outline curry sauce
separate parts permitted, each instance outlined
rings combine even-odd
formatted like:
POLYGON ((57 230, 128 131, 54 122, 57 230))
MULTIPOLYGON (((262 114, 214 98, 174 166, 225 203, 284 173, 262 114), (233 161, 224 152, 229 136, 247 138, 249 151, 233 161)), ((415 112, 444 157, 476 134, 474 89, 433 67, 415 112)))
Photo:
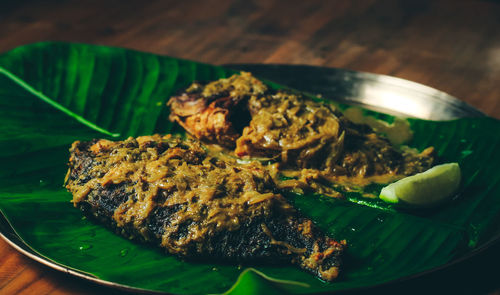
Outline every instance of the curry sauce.
MULTIPOLYGON (((227 153, 246 160, 265 159, 276 162, 272 168, 274 176, 282 175, 291 178, 281 182, 279 177, 274 177, 280 188, 297 189, 306 189, 336 197, 342 197, 341 193, 332 187, 343 187, 345 191, 355 187, 363 187, 374 182, 387 183, 429 169, 434 161, 434 149, 430 147, 420 152, 405 146, 392 144, 388 138, 378 133, 371 127, 358 118, 356 124, 331 104, 311 100, 298 93, 269 89, 248 73, 243 73, 206 84, 194 83, 197 93, 204 93, 191 98, 199 104, 207 104, 208 96, 233 102, 219 108, 225 108, 228 114, 233 113, 249 114, 248 122, 240 132, 233 128, 230 133, 232 140, 230 144, 222 140, 218 141, 213 139, 223 138, 224 128, 217 128, 218 133, 209 127, 216 123, 201 124, 198 120, 196 124, 190 124, 190 116, 180 117, 187 105, 182 103, 182 95, 172 97, 169 102, 171 109, 171 120, 181 123, 191 135, 201 140, 209 138, 211 143, 215 142, 228 149, 227 153), (200 135, 207 133, 212 136, 200 135)), ((397 142, 402 137, 394 138, 398 133, 393 132, 388 125, 371 120, 372 126, 382 127, 392 140, 397 142)), ((227 127, 235 125, 230 116, 226 116, 227 127)), ((397 123, 398 131, 404 131, 406 125, 397 123)), ((204 108, 201 113, 212 112, 211 108, 204 108)), ((409 139, 409 133, 405 133, 403 139, 409 139)))

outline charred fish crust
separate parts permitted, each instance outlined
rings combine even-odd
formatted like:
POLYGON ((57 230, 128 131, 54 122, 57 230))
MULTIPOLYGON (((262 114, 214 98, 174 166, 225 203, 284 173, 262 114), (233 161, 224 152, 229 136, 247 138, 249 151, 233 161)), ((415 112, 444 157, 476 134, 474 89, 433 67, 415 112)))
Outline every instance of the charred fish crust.
POLYGON ((177 230, 170 235, 169 238, 175 240, 179 240, 183 238, 186 238, 190 231, 190 227, 193 223, 193 220, 189 219, 186 220, 182 222, 177 226, 177 230))
POLYGON ((170 223, 170 219, 173 215, 173 214, 182 209, 186 205, 182 204, 178 204, 170 206, 158 206, 152 210, 146 223, 147 228, 156 236, 160 238, 165 231, 165 227, 170 223))
POLYGON ((117 222, 109 216, 106 216, 104 210, 100 210, 93 206, 92 204, 84 202, 74 205, 83 212, 83 214, 90 220, 101 224, 117 234, 131 240, 135 240, 143 242, 149 242, 153 241, 153 239, 140 234, 135 230, 131 224, 127 224, 122 226, 118 226, 117 222))
MULTIPOLYGON (((289 236, 296 236, 296 228, 289 226, 287 221, 275 221, 276 217, 259 217, 243 222, 238 229, 233 231, 229 234, 223 231, 218 231, 205 242, 202 244, 198 244, 192 249, 203 249, 203 251, 198 251, 190 253, 189 257, 199 259, 204 259, 204 254, 209 253, 211 257, 216 257, 222 261, 236 261, 240 263, 259 262, 259 263, 268 262, 271 257, 274 263, 279 263, 285 261, 289 261, 299 254, 291 252, 288 247, 278 243, 273 243, 274 237, 264 230, 268 226, 274 230, 287 231, 289 236), (280 226, 276 226, 279 222, 280 226)), ((296 239, 295 241, 289 240, 290 244, 289 247, 301 247, 300 239, 296 239)), ((273 233, 278 236, 277 232, 273 233)))
POLYGON ((105 224, 116 232, 128 238, 141 240, 158 245, 167 252, 188 259, 216 261, 263 263, 293 263, 327 281, 332 281, 337 275, 341 260, 331 258, 340 256, 344 246, 323 235, 308 219, 304 218, 277 192, 272 178, 260 163, 239 164, 232 158, 216 158, 207 152, 197 141, 154 135, 117 142, 98 140, 87 143, 75 142, 71 149, 69 176, 66 188, 73 193, 73 203, 91 218, 105 224))
POLYGON ((93 140, 88 142, 83 142, 77 141, 71 146, 70 152, 72 156, 68 165, 70 166, 67 177, 66 182, 70 181, 74 181, 78 179, 79 183, 81 184, 85 183, 93 177, 89 173, 92 167, 96 163, 92 158, 85 154, 88 153, 88 147, 94 144, 98 140, 93 140))
POLYGON ((295 248, 306 249, 312 248, 313 244, 310 239, 303 235, 298 229, 300 221, 295 218, 291 218, 284 220, 270 220, 264 224, 268 229, 273 239, 285 242, 295 247, 295 248))
POLYGON ((224 261, 235 261, 240 263, 249 262, 263 262, 271 258, 277 262, 290 261, 290 259, 281 253, 277 247, 270 244, 270 237, 263 232, 262 225, 265 221, 262 217, 246 221, 240 225, 240 227, 229 235, 223 232, 218 232, 213 235, 205 246, 206 250, 210 255, 218 258, 224 261))
POLYGON ((128 192, 129 183, 119 183, 121 184, 112 185, 105 188, 98 184, 96 186, 95 190, 89 192, 86 202, 77 203, 81 210, 88 216, 96 218, 102 221, 111 221, 114 213, 116 209, 130 198, 134 197, 134 191, 128 192))
POLYGON ((282 251, 292 252, 296 254, 295 263, 299 264, 303 268, 316 273, 319 277, 324 279, 330 276, 337 276, 339 268, 341 264, 341 256, 345 247, 345 241, 337 242, 326 236, 312 223, 312 221, 297 215, 284 220, 274 219, 265 224, 271 236, 271 243, 280 246, 282 251))
POLYGON ((97 199, 96 204, 98 208, 107 212, 111 215, 118 207, 134 195, 133 191, 127 193, 127 189, 130 185, 130 183, 123 182, 125 183, 112 184, 105 188, 99 185, 94 195, 95 195, 97 199))

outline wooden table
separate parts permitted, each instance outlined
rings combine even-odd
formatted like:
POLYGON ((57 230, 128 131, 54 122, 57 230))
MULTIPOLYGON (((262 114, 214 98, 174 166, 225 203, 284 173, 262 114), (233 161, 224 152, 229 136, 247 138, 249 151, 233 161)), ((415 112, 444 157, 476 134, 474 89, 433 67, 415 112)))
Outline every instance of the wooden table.
MULTIPOLYGON (((428 0, 412 1, 321 1, 317 0, 299 1, 244 1, 228 0, 206 1, 107 1, 49 0, 45 1, 5 0, 0 3, 0 53, 23 44, 46 40, 73 41, 118 46, 216 64, 235 63, 276 63, 321 65, 391 75, 425 84, 456 96, 492 117, 500 118, 500 1, 432 1, 428 0)), ((409 293, 500 294, 500 277, 498 270, 500 248, 497 244, 479 256, 451 268, 421 278, 376 289, 375 291, 392 294, 409 293), (496 267, 490 272, 486 267, 496 267)), ((24 257, 4 242, 0 240, 0 294, 74 294, 119 293, 110 289, 67 276, 24 257)))

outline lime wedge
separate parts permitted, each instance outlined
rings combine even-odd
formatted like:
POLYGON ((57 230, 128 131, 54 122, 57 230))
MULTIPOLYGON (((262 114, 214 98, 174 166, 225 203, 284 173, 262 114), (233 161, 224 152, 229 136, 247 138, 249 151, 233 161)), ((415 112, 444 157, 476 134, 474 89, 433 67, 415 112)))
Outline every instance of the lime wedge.
POLYGON ((438 165, 424 172, 420 173, 401 179, 394 183, 390 184, 382 189, 379 198, 390 203, 398 203, 400 202, 415 206, 430 206, 441 202, 453 196, 458 189, 460 184, 461 176, 460 168, 458 163, 449 163, 438 165))

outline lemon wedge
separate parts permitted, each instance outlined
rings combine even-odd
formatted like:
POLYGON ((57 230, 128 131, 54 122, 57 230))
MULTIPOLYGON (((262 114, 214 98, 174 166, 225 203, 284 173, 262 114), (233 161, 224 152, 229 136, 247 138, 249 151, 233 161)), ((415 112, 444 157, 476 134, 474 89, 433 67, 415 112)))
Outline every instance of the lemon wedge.
POLYGON ((383 188, 381 191, 379 198, 390 203, 405 203, 409 205, 425 207, 437 204, 451 197, 455 194, 459 187, 461 179, 461 172, 458 163, 448 163, 435 166, 424 172, 406 177, 383 188))

